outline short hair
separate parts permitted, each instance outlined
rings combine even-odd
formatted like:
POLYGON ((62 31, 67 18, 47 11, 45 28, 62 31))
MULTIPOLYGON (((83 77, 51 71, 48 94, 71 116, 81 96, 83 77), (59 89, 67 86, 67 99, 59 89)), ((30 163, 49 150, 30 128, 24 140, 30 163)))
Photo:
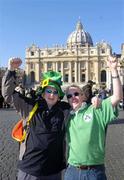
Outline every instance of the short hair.
POLYGON ((82 87, 79 86, 75 84, 73 84, 67 87, 65 92, 66 94, 67 95, 70 88, 73 87, 78 88, 83 96, 84 94, 87 100, 86 101, 87 103, 91 103, 91 100, 93 96, 92 89, 91 85, 87 84, 82 87))
POLYGON ((65 91, 66 94, 66 96, 68 92, 71 87, 78 88, 81 92, 82 94, 82 88, 79 86, 75 84, 71 84, 73 85, 68 86, 65 91))

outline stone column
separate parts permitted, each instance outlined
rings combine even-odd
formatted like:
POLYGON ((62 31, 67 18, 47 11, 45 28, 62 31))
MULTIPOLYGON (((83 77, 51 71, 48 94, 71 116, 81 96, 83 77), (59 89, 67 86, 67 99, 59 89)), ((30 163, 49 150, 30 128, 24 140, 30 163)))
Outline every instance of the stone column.
POLYGON ((56 62, 53 62, 52 65, 53 69, 52 67, 53 71, 56 71, 56 62))
POLYGON ((44 66, 43 70, 44 68, 44 72, 47 72, 47 63, 45 61, 43 66, 44 66))
POLYGON ((35 81, 38 82, 41 80, 39 79, 40 77, 39 67, 39 63, 36 63, 35 66, 35 81))
POLYGON ((81 83, 81 69, 80 62, 78 62, 78 82, 81 83))
POLYGON ((63 62, 61 62, 61 69, 62 81, 64 78, 64 71, 63 66, 63 62))
MULTIPOLYGON (((100 80, 99 81, 100 77, 100 73, 98 72, 101 72, 101 66, 100 68, 99 64, 97 60, 94 64, 93 71, 94 75, 96 79, 93 79, 93 82, 94 80, 96 84, 99 84, 100 80)), ((93 76, 93 78, 94 78, 94 77, 93 76)))
POLYGON ((68 67, 69 71, 69 83, 72 83, 72 66, 70 61, 69 63, 69 69, 68 67))
POLYGON ((26 64, 26 84, 30 84, 31 79, 30 78, 30 63, 28 61, 26 64))
POLYGON ((86 76, 85 82, 89 82, 87 81, 90 80, 89 75, 89 69, 88 62, 86 60, 85 69, 85 78, 86 76))
POLYGON ((58 62, 56 62, 55 65, 55 71, 58 71, 58 62))
POLYGON ((75 69, 74 67, 75 71, 75 83, 79 82, 77 74, 78 70, 77 69, 77 60, 75 63, 75 69))

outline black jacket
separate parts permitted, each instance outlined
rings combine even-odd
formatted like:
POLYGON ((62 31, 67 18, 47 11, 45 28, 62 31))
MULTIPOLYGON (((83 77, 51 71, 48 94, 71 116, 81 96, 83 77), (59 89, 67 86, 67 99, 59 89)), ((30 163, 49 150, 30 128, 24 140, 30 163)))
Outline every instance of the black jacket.
POLYGON ((57 173, 62 170, 66 165, 64 153, 65 154, 64 138, 65 134, 65 121, 68 115, 70 106, 65 102, 59 102, 55 105, 49 111, 46 101, 43 99, 38 100, 30 99, 19 93, 15 91, 16 83, 15 72, 7 71, 4 77, 3 78, 2 85, 3 95, 6 101, 10 103, 12 101, 16 109, 20 114, 22 117, 26 119, 36 102, 38 102, 38 108, 33 117, 30 123, 29 128, 29 133, 26 142, 26 147, 22 160, 19 160, 18 164, 18 168, 27 173, 36 176, 48 175, 57 173))
MULTIPOLYGON (((26 150, 24 154, 23 158, 18 164, 18 168, 25 172, 26 172, 35 176, 38 176, 52 174, 57 173, 66 167, 65 156, 64 157, 65 151, 64 143, 65 129, 65 123, 64 121, 66 116, 68 112, 68 106, 66 103, 62 102, 58 102, 51 110, 48 110, 47 105, 43 107, 39 107, 37 111, 31 121, 30 126, 29 134, 26 143, 26 150), (62 109, 64 106, 64 110, 62 109)), ((41 106, 46 103, 41 100, 41 106)))

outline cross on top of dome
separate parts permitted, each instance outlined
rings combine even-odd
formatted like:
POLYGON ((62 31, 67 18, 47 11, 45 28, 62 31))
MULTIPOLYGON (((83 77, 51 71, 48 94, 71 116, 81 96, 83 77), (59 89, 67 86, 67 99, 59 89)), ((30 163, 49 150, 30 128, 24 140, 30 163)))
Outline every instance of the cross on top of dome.
POLYGON ((76 25, 76 30, 72 32, 69 36, 67 40, 67 47, 72 47, 81 46, 79 47, 84 46, 88 46, 86 45, 91 46, 93 46, 93 42, 91 37, 89 33, 85 31, 81 22, 80 19, 79 19, 76 25))

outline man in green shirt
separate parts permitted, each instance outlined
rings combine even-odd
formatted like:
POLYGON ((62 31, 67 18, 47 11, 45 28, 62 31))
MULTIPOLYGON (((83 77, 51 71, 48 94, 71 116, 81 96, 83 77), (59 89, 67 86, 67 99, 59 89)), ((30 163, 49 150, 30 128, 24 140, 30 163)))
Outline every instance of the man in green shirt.
POLYGON ((106 180, 105 169, 104 165, 105 151, 105 141, 107 125, 113 120, 117 117, 117 111, 116 107, 117 103, 121 100, 122 96, 122 89, 120 81, 117 70, 117 61, 116 57, 109 56, 108 61, 108 65, 110 69, 112 77, 113 83, 113 95, 107 99, 103 100, 100 107, 96 109, 92 105, 84 103, 84 101, 86 98, 84 94, 85 88, 81 89, 77 86, 73 86, 68 87, 66 93, 68 101, 72 108, 67 126, 67 132, 68 154, 68 167, 65 173, 64 180, 106 180))

